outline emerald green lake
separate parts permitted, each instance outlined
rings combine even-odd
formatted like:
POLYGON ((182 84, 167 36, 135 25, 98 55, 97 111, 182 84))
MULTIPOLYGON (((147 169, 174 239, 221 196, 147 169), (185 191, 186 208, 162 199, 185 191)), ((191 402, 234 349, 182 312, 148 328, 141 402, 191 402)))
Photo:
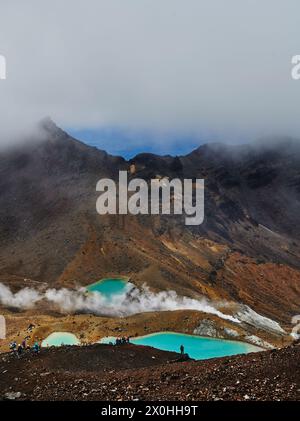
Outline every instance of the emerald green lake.
POLYGON ((125 280, 123 279, 106 278, 88 286, 87 285, 87 290, 90 292, 98 292, 105 296, 107 298, 111 298, 116 295, 119 295, 125 293, 131 288, 131 284, 125 280))

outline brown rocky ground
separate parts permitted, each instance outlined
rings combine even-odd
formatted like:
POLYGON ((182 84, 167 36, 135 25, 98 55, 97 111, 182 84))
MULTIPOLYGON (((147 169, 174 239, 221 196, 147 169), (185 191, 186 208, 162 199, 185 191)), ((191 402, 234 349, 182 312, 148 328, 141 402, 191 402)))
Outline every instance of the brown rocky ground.
POLYGON ((229 321, 221 319, 214 315, 192 310, 185 310, 143 313, 121 318, 114 318, 97 316, 90 314, 76 314, 66 316, 49 312, 45 314, 39 309, 32 311, 17 313, 2 309, 1 312, 6 317, 7 333, 7 338, 0 341, 0 352, 6 352, 10 342, 14 340, 21 342, 25 337, 29 337, 28 344, 32 344, 36 340, 41 341, 53 332, 60 331, 66 331, 76 334, 82 343, 93 343, 106 336, 140 336, 160 331, 173 331, 190 334, 193 334, 202 322, 208 322, 214 326, 215 330, 214 336, 227 339, 234 339, 226 333, 226 328, 235 330, 240 335, 234 338, 243 341, 247 341, 246 335, 258 335, 261 339, 271 343, 275 346, 282 346, 291 342, 291 337, 272 334, 249 325, 238 325, 229 321), (34 324, 34 328, 30 333, 27 329, 30 324, 34 324))
POLYGON ((18 359, 13 354, 3 354, 0 359, 0 394, 2 399, 43 400, 189 400, 300 400, 300 347, 299 343, 282 349, 202 361, 188 361, 180 362, 178 354, 165 352, 146 347, 130 345, 115 346, 105 345, 98 345, 83 347, 66 347, 45 349, 38 356, 27 353, 18 359))
MULTIPOLYGON (((112 218, 107 218, 107 226, 90 227, 88 237, 83 244, 66 263, 62 271, 50 286, 59 288, 63 286, 71 288, 92 283, 104 277, 123 276, 129 277, 138 287, 145 283, 154 291, 174 290, 180 295, 194 297, 205 296, 212 300, 224 300, 242 302, 248 305, 256 311, 283 324, 290 324, 292 316, 300 312, 299 302, 300 290, 300 271, 284 264, 270 263, 257 263, 256 259, 231 251, 228 247, 204 238, 195 238, 188 233, 172 232, 159 236, 154 235, 150 228, 146 227, 127 217, 121 232, 117 221, 112 218)), ((14 292, 25 286, 44 289, 49 284, 48 279, 43 276, 30 277, 26 271, 23 276, 15 274, 18 269, 14 266, 0 270, 0 282, 10 286, 14 292)), ((23 246, 23 242, 14 246, 9 258, 13 257, 18 248, 23 246)), ((40 249, 40 241, 37 237, 35 248, 40 249)), ((37 255, 32 261, 32 268, 37 262, 37 255)), ((47 263, 56 260, 54 255, 47 263)), ((51 243, 46 247, 56 248, 51 243)), ((45 244, 47 240, 43 238, 41 243, 45 244)), ((23 260, 28 260, 25 254, 23 260)), ((75 224, 74 230, 79 229, 75 224)), ((26 246, 22 252, 26 253, 26 246)))

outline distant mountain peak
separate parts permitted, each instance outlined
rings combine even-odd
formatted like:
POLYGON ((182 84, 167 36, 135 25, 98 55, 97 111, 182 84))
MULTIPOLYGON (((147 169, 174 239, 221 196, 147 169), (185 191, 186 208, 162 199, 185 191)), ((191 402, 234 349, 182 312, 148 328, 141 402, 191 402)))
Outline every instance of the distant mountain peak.
POLYGON ((51 118, 50 116, 47 116, 45 117, 39 121, 38 126, 43 129, 47 131, 52 132, 59 130, 61 130, 55 123, 51 118))

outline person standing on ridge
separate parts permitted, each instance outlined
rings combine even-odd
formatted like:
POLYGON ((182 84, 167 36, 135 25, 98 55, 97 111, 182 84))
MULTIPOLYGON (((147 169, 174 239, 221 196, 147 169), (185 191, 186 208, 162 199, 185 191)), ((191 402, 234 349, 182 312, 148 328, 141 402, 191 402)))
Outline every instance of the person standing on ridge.
POLYGON ((184 353, 184 347, 182 344, 180 347, 180 352, 182 356, 184 353))
POLYGON ((36 341, 34 344, 33 349, 35 354, 38 354, 40 349, 38 342, 36 341))
POLYGON ((18 358, 20 358, 22 354, 23 350, 23 348, 21 344, 18 344, 17 350, 17 354, 18 358))

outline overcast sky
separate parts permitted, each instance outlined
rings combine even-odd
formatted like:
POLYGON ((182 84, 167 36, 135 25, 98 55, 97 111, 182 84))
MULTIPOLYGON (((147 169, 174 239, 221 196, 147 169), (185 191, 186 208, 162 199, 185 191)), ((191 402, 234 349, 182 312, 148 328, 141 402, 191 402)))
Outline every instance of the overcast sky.
MULTIPOLYGON (((300 53, 300 0, 53 0, 0 0, 0 53, 7 59, 7 80, 0 80, 0 139, 3 143, 9 133, 24 128, 44 116, 49 115, 61 126, 83 134, 89 129, 100 135, 107 129, 124 133, 129 143, 131 137, 141 144, 149 142, 149 136, 143 137, 143 133, 152 133, 154 138, 166 142, 173 138, 190 138, 233 140, 285 134, 300 137, 300 80, 296 81, 291 78, 291 57, 300 53)), ((118 139, 113 146, 118 150, 118 139)))

